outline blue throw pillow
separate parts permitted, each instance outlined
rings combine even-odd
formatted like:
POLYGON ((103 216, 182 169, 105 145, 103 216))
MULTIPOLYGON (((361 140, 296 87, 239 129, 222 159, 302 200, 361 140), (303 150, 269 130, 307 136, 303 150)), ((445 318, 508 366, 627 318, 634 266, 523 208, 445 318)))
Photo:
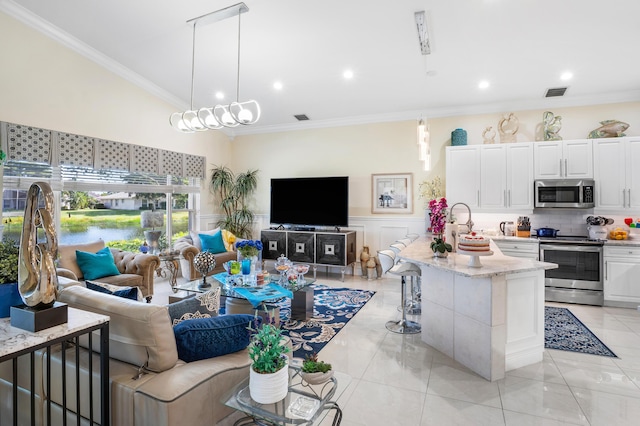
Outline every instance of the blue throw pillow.
POLYGON ((213 235, 199 234, 200 240, 201 238, 202 251, 206 251, 214 254, 223 253, 227 251, 223 241, 222 233, 219 231, 213 235))
POLYGON ((78 266, 82 272, 85 280, 91 280, 120 274, 115 264, 113 256, 109 248, 105 247, 96 253, 92 253, 76 250, 76 259, 78 266))
POLYGON ((235 314, 208 318, 193 319, 180 322, 174 328, 175 335, 179 358, 186 362, 190 362, 220 356, 239 351, 247 347, 250 341, 250 334, 247 328, 254 319, 254 315, 242 314, 235 314))
POLYGON ((86 281, 85 284, 88 289, 112 295, 124 298, 138 301, 138 287, 124 287, 118 290, 112 291, 103 286, 98 283, 94 283, 90 281, 86 281))

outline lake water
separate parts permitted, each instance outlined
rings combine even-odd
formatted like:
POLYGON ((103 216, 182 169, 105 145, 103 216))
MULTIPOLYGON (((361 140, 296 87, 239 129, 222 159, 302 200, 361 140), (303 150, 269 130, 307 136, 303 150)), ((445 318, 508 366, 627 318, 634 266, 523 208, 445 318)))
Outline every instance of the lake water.
MULTIPOLYGON (((137 228, 105 228, 89 226, 86 231, 73 233, 63 230, 58 237, 58 244, 73 244, 93 242, 101 239, 107 242, 117 240, 129 240, 135 238, 144 239, 143 229, 137 228)), ((5 238, 9 238, 16 241, 20 241, 21 228, 15 227, 5 227, 3 235, 5 238)), ((174 226, 173 233, 185 231, 187 229, 178 229, 174 226)))

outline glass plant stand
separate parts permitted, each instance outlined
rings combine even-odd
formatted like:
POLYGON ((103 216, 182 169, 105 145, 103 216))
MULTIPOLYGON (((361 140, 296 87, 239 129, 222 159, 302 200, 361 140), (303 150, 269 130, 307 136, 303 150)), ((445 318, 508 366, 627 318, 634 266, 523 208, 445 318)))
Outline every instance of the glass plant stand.
MULTIPOLYGON (((234 426, 244 426, 253 425, 268 426, 311 425, 332 410, 336 411, 332 426, 339 426, 342 418, 342 412, 338 404, 333 399, 337 397, 338 381, 335 374, 329 381, 318 385, 311 385, 302 380, 299 366, 289 366, 289 372, 290 376, 289 389, 286 397, 281 401, 271 404, 260 404, 252 400, 250 394, 248 377, 224 395, 221 401, 228 406, 247 415, 235 421, 234 426)), ((340 392, 345 388, 341 387, 340 392)), ((350 381, 346 375, 348 383, 350 381)))

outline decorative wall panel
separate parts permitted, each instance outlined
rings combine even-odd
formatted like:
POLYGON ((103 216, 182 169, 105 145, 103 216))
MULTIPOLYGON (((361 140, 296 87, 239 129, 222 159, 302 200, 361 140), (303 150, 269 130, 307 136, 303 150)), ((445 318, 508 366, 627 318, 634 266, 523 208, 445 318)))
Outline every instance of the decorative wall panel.
POLYGON ((168 175, 180 177, 184 177, 183 168, 183 158, 184 154, 176 152, 164 150, 160 150, 160 160, 159 175, 168 175))
POLYGON ((205 179, 205 156, 200 156, 185 154, 185 177, 189 177, 205 179))
POLYGON ((93 167, 94 159, 94 139, 89 137, 65 133, 56 133, 58 144, 58 160, 60 165, 64 165, 84 167, 93 167))
POLYGON ((32 127, 9 123, 7 123, 7 143, 8 147, 7 158, 8 161, 25 161, 37 163, 51 164, 51 131, 49 130, 32 127))
POLYGON ((131 145, 132 150, 131 167, 130 171, 137 173, 151 173, 158 174, 159 164, 159 149, 145 146, 135 145, 131 145))
POLYGON ((122 170, 129 171, 129 148, 131 145, 125 143, 105 140, 101 139, 95 139, 95 147, 96 151, 94 168, 98 170, 122 170))

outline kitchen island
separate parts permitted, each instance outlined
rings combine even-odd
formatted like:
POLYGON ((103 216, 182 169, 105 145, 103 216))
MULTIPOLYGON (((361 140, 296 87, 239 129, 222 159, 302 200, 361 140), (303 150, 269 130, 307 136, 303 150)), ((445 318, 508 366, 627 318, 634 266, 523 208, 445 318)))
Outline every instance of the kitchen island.
POLYGON ((469 256, 451 252, 447 258, 434 258, 430 246, 431 239, 422 236, 399 253, 400 259, 420 265, 422 277, 422 313, 421 317, 423 341, 454 359, 490 381, 502 379, 507 371, 542 361, 544 348, 544 270, 556 268, 556 264, 542 262, 503 255, 495 244, 491 241, 492 256, 481 257, 482 267, 469 267, 469 256))

